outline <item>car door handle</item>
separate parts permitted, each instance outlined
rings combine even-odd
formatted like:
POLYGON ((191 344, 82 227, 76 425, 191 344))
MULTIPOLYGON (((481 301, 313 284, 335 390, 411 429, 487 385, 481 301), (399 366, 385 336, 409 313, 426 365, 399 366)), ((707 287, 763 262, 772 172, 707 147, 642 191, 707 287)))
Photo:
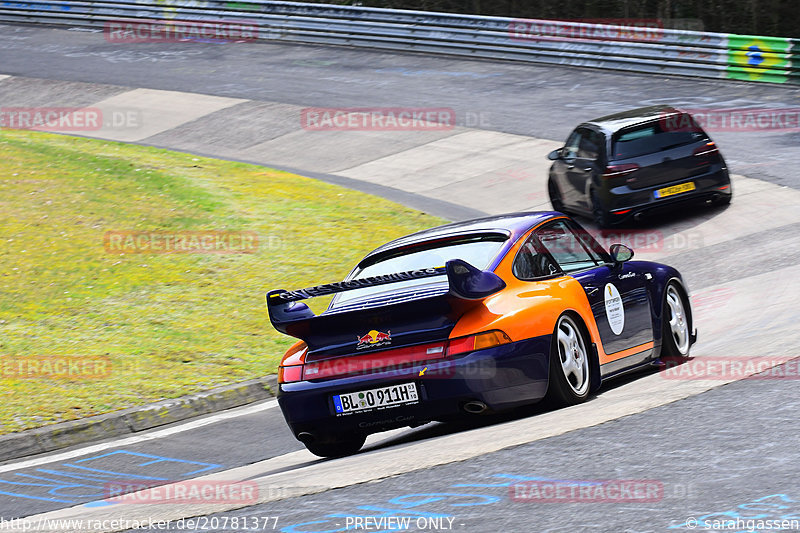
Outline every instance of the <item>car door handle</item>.
POLYGON ((569 169, 573 169, 574 167, 574 165, 570 164, 569 166, 568 164, 566 168, 569 169))
POLYGON ((591 286, 586 286, 584 288, 587 294, 590 295, 590 296, 595 294, 599 289, 599 288, 591 286))
POLYGON ((592 170, 592 168, 591 167, 588 167, 584 168, 584 171, 589 172, 593 171, 592 170))

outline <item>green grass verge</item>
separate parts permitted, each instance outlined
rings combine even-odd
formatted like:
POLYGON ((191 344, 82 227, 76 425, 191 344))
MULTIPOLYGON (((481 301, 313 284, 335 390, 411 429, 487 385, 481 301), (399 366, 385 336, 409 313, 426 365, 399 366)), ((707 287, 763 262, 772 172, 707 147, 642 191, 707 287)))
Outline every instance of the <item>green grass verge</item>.
POLYGON ((118 143, 40 133, 5 130, 0 133, 0 358, 109 357, 111 373, 98 379, 60 379, 0 377, 0 433, 7 433, 174 397, 275 372, 278 359, 293 340, 274 331, 265 312, 264 293, 273 288, 295 288, 341 279, 365 252, 391 239, 444 221, 376 197, 267 168, 118 143), (106 252, 103 241, 106 231, 256 231, 260 239, 256 254, 127 254, 106 252))

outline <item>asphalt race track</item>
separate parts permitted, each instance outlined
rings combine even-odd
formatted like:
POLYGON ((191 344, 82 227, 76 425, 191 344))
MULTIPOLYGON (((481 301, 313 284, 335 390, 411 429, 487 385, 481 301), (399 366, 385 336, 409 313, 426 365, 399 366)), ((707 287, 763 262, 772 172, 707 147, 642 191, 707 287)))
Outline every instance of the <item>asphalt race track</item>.
MULTIPOLYGON (((658 243, 636 250, 639 258, 664 261, 679 268, 689 282, 700 336, 692 354, 698 358, 764 356, 779 364, 758 379, 672 380, 657 372, 644 372, 611 382, 586 404, 552 412, 537 407, 461 425, 434 424, 372 436, 360 454, 336 460, 316 459, 291 436, 273 400, 136 435, 0 465, 0 517, 6 521, 27 516, 30 521, 0 530, 80 531, 78 525, 53 525, 44 519, 108 520, 91 531, 126 530, 111 519, 174 521, 165 527, 174 531, 250 531, 317 532, 348 531, 583 532, 657 532, 703 530, 702 520, 741 520, 723 531, 749 531, 762 519, 761 531, 800 531, 800 494, 797 459, 800 437, 797 360, 800 316, 795 280, 800 274, 800 135, 797 131, 712 132, 735 175, 733 205, 646 221, 644 228, 661 236, 658 243), (199 478, 253 482, 258 489, 255 501, 208 504, 104 503, 104 482, 121 479, 165 483, 199 478), (545 501, 513 484, 581 483, 596 486, 602 480, 641 482, 656 491, 648 501, 545 501), (394 522, 356 522, 366 516, 394 522), (762 521, 789 522, 769 529, 762 521), (176 520, 203 517, 192 525, 176 520)), ((207 110, 137 136, 132 141, 277 166, 374 192, 455 219, 467 211, 495 213, 512 204, 514 209, 545 207, 543 158, 578 122, 638 105, 672 103, 694 108, 800 108, 800 88, 648 76, 325 47, 251 43, 226 45, 203 43, 112 45, 93 32, 2 25, 0 35, 0 101, 5 105, 87 105, 107 98, 152 105, 158 98, 201 99, 207 110), (369 136, 371 155, 345 135, 325 137, 319 144, 298 126, 297 110, 302 107, 447 107, 455 110, 459 126, 447 135, 369 136), (434 164, 445 152, 483 169, 463 179, 434 164), (414 162, 427 157, 425 180, 443 180, 434 187, 393 179, 398 173, 413 177, 414 162)))

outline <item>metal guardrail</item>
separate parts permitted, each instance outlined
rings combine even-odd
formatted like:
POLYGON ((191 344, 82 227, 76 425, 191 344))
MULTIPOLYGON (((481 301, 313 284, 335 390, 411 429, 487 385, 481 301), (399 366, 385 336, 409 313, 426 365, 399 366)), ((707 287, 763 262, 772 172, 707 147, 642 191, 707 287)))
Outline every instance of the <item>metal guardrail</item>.
POLYGON ((373 8, 259 0, 231 1, 215 0, 109 0, 101 2, 64 0, 37 0, 33 1, 0 1, 0 22, 43 24, 110 29, 110 24, 128 20, 129 26, 149 23, 167 25, 176 21, 191 21, 200 25, 224 21, 255 25, 259 40, 341 45, 610 69, 627 71, 781 83, 800 83, 800 40, 631 26, 519 19, 373 8))

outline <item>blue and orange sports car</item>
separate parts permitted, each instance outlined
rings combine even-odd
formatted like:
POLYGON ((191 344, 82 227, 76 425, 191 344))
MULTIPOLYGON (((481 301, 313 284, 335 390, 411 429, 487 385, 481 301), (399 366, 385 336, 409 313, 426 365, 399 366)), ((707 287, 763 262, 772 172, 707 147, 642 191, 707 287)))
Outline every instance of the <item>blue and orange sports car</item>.
POLYGON ((271 324, 279 331, 300 339, 284 356, 279 366, 279 404, 292 433, 318 456, 340 456, 358 451, 370 433, 516 407, 545 399, 558 406, 581 403, 607 378, 658 361, 659 357, 686 357, 696 338, 687 290, 679 272, 667 265, 632 260, 633 250, 616 244, 607 251, 574 220, 556 211, 512 214, 450 224, 409 235, 379 247, 362 259, 344 281, 294 291, 274 290, 266 295, 271 324), (328 309, 316 316, 302 300, 334 294, 328 309))

